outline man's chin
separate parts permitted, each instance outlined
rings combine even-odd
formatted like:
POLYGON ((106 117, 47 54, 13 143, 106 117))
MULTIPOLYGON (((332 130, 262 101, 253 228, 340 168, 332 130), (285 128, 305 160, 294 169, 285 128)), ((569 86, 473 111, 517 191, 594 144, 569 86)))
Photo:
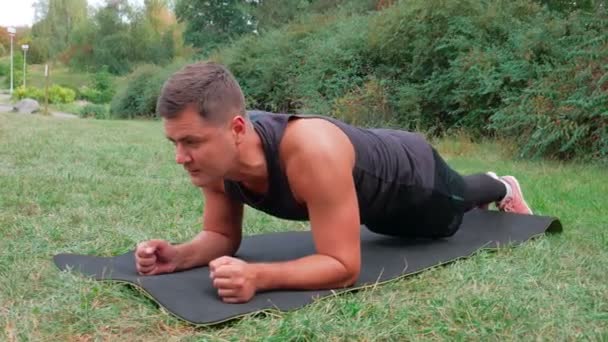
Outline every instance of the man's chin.
POLYGON ((199 175, 190 175, 190 179, 193 185, 197 186, 198 187, 204 187, 211 183, 212 181, 210 178, 206 177, 202 177, 199 175))

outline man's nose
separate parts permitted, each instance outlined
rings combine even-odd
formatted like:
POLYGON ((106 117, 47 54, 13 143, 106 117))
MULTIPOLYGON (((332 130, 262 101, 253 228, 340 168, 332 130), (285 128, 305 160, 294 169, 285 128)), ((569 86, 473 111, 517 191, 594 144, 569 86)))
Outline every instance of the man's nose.
POLYGON ((191 161, 189 154, 185 153, 185 151, 178 146, 177 148, 176 146, 176 162, 179 164, 183 164, 187 163, 191 161))

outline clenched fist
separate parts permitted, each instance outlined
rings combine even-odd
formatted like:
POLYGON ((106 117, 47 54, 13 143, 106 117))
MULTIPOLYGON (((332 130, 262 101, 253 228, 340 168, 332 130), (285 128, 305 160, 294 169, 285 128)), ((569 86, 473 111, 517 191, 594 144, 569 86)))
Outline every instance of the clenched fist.
POLYGON ((255 275, 250 265, 244 261, 232 257, 224 256, 214 260, 209 263, 210 276, 213 282, 213 286, 218 289, 218 294, 224 302, 231 303, 241 303, 249 301, 255 295, 256 291, 255 275))
POLYGON ((136 268, 139 274, 144 275, 151 275, 174 272, 177 266, 177 248, 168 242, 163 240, 150 240, 139 244, 138 245, 135 254, 136 264, 136 268))

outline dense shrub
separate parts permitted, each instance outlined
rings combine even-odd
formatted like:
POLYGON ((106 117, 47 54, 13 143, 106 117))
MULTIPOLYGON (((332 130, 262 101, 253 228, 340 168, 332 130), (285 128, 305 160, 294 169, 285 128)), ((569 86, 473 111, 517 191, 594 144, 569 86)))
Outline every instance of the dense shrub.
MULTIPOLYGON (((76 96, 76 92, 70 88, 64 87, 58 85, 54 85, 49 88, 48 93, 48 97, 49 103, 55 103, 53 104, 64 103, 69 103, 74 102, 76 96)), ((13 94, 13 99, 20 100, 24 98, 29 98, 34 99, 40 102, 45 102, 45 90, 40 88, 34 87, 25 87, 21 86, 16 88, 13 94)))
MULTIPOLYGON (((13 88, 15 89, 18 87, 23 85, 23 53, 15 53, 13 58, 13 88)), ((6 77, 4 82, 6 88, 10 88, 10 59, 6 59, 6 77)))
POLYGON ((575 11, 553 11, 539 2, 527 0, 439 0, 435 1, 403 0, 385 10, 368 15, 355 15, 338 12, 304 17, 280 29, 269 31, 259 37, 247 37, 220 51, 211 58, 228 65, 240 81, 250 107, 278 112, 313 112, 336 116, 353 123, 384 125, 391 121, 403 128, 423 130, 432 135, 464 129, 474 136, 500 135, 515 138, 522 155, 538 155, 568 158, 575 156, 606 156, 605 59, 608 27, 605 10, 585 14, 575 11))
POLYGON ((249 36, 211 58, 229 66, 230 70, 236 75, 247 97, 250 107, 278 112, 286 112, 291 111, 329 113, 335 99, 342 96, 356 86, 362 86, 368 73, 363 51, 366 46, 366 32, 367 18, 363 16, 356 16, 349 20, 338 20, 341 16, 333 14, 326 15, 313 15, 279 30, 272 30, 259 38, 249 36))
POLYGON ((96 104, 109 103, 112 99, 115 92, 112 76, 109 72, 107 67, 104 67, 93 75, 89 86, 84 86, 79 89, 80 97, 88 101, 96 104))
MULTIPOLYGON (((246 96, 248 108, 282 112, 303 112, 331 115, 359 125, 396 125, 404 129, 422 130, 431 135, 444 134, 453 130, 465 130, 472 136, 500 136, 513 139, 524 156, 587 157, 607 158, 606 103, 608 21, 604 7, 587 13, 567 6, 553 12, 557 2, 524 0, 402 0, 381 11, 366 14, 344 8, 322 14, 304 14, 286 26, 265 31, 258 36, 250 35, 212 54, 209 59, 225 63, 238 79, 246 96)), ((182 64, 176 63, 170 68, 143 66, 130 76, 129 84, 112 99, 112 115, 120 117, 153 116, 156 99, 164 80, 182 64)))
POLYGON ((54 85, 49 88, 48 94, 49 98, 49 103, 69 103, 74 102, 76 96, 76 92, 70 88, 64 87, 58 85, 54 85))
POLYGON ((128 76, 129 81, 126 86, 118 90, 111 102, 110 107, 110 115, 115 118, 156 117, 156 102, 163 84, 167 78, 185 63, 177 60, 176 62, 163 68, 155 65, 143 65, 137 68, 133 73, 128 76))
POLYGON ((570 21, 569 36, 564 38, 565 42, 570 48, 560 57, 556 66, 542 70, 539 77, 531 81, 530 86, 520 93, 514 94, 506 100, 507 105, 496 113, 492 118, 493 125, 501 135, 514 138, 520 143, 522 156, 536 156, 548 155, 566 159, 577 157, 588 159, 600 159, 608 160, 608 34, 606 30, 606 23, 588 18, 584 20, 570 21))
POLYGON ((334 103, 333 116, 352 124, 362 126, 371 126, 376 124, 380 121, 386 124, 390 122, 390 112, 386 90, 382 83, 375 79, 371 79, 361 87, 357 87, 345 95, 335 100, 334 103))
POLYGON ((564 47, 557 43, 565 32, 563 19, 530 1, 489 1, 456 0, 437 2, 407 1, 399 4, 383 18, 375 18, 370 27, 370 46, 371 58, 380 70, 386 70, 382 76, 394 79, 397 86, 394 96, 395 109, 400 117, 400 122, 408 128, 413 121, 420 128, 441 132, 451 128, 465 128, 473 134, 488 134, 488 123, 491 116, 504 105, 504 98, 527 87, 528 80, 536 78, 539 70, 552 63, 556 57, 564 52, 564 47))
POLYGON ((109 114, 108 110, 105 105, 101 104, 87 104, 80 109, 79 114, 81 117, 90 118, 101 119, 105 119, 109 118, 109 114))
POLYGON ((25 98, 29 98, 34 99, 38 101, 44 101, 45 95, 44 90, 39 88, 33 87, 25 87, 21 86, 16 88, 15 88, 12 96, 14 100, 20 100, 25 98))

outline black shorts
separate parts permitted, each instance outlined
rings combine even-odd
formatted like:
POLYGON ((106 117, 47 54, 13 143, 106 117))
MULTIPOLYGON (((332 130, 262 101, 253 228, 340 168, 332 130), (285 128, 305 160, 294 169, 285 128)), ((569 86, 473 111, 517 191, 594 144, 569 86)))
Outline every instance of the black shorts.
MULTIPOLYGON (((439 238, 452 236, 460 227, 465 210, 464 194, 465 188, 465 183, 461 175, 450 167, 436 151, 432 149, 435 165, 434 188, 427 192, 426 198, 417 204, 405 207, 399 214, 381 221, 365 224, 369 229, 377 233, 394 236, 429 238, 439 238)), ((407 191, 418 191, 412 188, 407 191)))

